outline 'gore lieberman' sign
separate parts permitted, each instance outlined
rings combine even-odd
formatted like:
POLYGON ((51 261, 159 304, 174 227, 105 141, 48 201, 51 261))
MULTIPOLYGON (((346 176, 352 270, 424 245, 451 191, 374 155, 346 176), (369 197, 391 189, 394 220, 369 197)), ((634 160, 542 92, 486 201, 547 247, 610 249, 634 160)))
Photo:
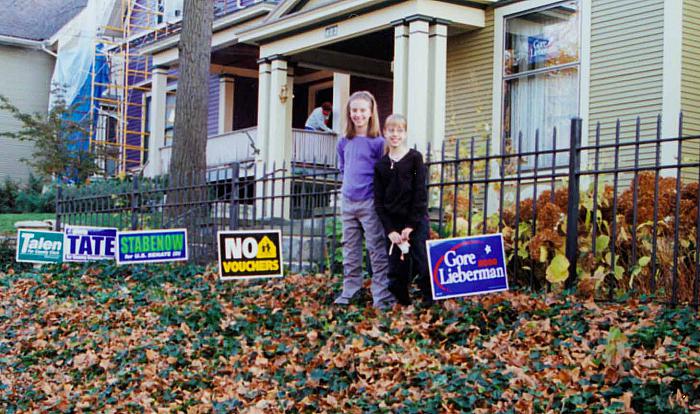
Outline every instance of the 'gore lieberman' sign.
POLYGON ((61 263, 63 254, 63 233, 59 232, 18 229, 17 240, 16 262, 43 263, 61 263))
POLYGON ((153 230, 141 231, 119 232, 117 243, 118 250, 116 258, 118 264, 166 262, 173 261, 184 261, 188 260, 187 246, 187 234, 186 229, 170 229, 168 230, 153 230))
POLYGON ((508 285, 502 235, 497 234, 437 240, 426 241, 430 266, 431 282, 434 299, 442 299, 508 290, 508 285))
POLYGON ((83 262, 95 260, 115 259, 115 244, 117 233, 117 228, 80 227, 76 226, 66 226, 64 236, 64 261, 69 262, 83 262))
POLYGON ((226 280, 265 277, 282 277, 281 230, 260 230, 258 231, 221 231, 217 233, 218 249, 218 259, 220 278, 226 280))

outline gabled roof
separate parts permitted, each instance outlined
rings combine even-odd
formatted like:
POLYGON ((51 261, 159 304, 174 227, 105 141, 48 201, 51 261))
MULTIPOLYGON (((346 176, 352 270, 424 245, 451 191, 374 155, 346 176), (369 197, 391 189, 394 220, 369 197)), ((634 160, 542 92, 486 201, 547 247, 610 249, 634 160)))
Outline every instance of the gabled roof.
POLYGON ((86 6, 88 0, 0 0, 0 35, 40 41, 48 39, 86 6))
MULTIPOLYGON (((305 9, 310 0, 282 0, 276 8, 270 14, 266 19, 266 21, 276 20, 285 16, 286 15, 305 9)), ((329 0, 321 1, 317 0, 311 3, 331 3, 333 0, 329 0)), ((314 4, 308 7, 310 8, 314 8, 319 6, 314 4)))

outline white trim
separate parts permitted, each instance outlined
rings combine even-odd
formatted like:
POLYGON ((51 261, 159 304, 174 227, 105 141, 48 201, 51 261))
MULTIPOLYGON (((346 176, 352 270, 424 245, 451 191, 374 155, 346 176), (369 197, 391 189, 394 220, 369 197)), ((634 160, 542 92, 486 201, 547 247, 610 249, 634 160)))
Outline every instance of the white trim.
POLYGON ((317 106, 315 100, 315 95, 317 91, 325 89, 333 89, 333 81, 332 79, 325 82, 320 83, 309 86, 308 93, 307 107, 309 115, 317 106))
MULTIPOLYGON (((663 58, 662 115, 662 138, 677 137, 679 124, 678 119, 681 109, 681 85, 682 63, 683 8, 681 0, 666 0, 664 4, 663 58)), ((678 142, 670 142, 662 146, 659 162, 663 165, 677 163, 678 142)), ((676 173, 670 170, 666 170, 667 173, 676 173)))
POLYGON ((40 41, 11 36, 4 35, 0 35, 0 45, 5 45, 22 47, 34 49, 40 49, 44 46, 44 42, 40 41))
MULTIPOLYGON (((240 23, 244 23, 267 14, 271 11, 273 6, 268 3, 259 3, 233 13, 222 16, 214 21, 212 27, 212 50, 222 46, 224 44, 234 43, 237 39, 235 35, 218 43, 214 35, 222 32, 235 26, 240 23)), ((163 39, 150 44, 140 49, 138 54, 145 55, 154 55, 165 52, 171 49, 177 49, 180 39, 180 33, 176 33, 163 39)), ((139 35, 140 36, 150 33, 150 31, 139 35)), ((164 23, 164 27, 168 25, 164 23)))
MULTIPOLYGON (((503 72, 502 67, 503 63, 504 37, 504 19, 511 15, 560 3, 566 0, 527 0, 495 9, 494 22, 494 45, 493 88, 494 92, 492 106, 492 143, 491 148, 495 151, 501 151, 503 82, 503 72)), ((592 0, 578 0, 580 7, 580 37, 579 80, 579 116, 583 119, 582 132, 582 145, 588 145, 588 137, 590 89, 590 67, 591 17, 592 0)), ((587 154, 582 154, 581 165, 587 165, 587 154)), ((494 171, 496 177, 499 173, 497 168, 494 171)))
POLYGON ((330 38, 326 32, 326 27, 308 28, 321 21, 371 6, 376 0, 364 0, 363 2, 352 0, 352 1, 332 3, 332 9, 306 14, 295 15, 269 24, 252 28, 239 34, 239 42, 260 44, 260 57, 267 57, 280 54, 287 56, 345 40, 359 37, 366 34, 392 28, 391 22, 415 15, 424 15, 450 21, 450 26, 469 28, 483 28, 485 24, 485 13, 483 9, 433 0, 409 0, 375 10, 346 19, 333 24, 337 29, 330 38), (272 36, 279 36, 276 40, 268 41, 272 36), (298 33, 292 34, 295 29, 298 33))

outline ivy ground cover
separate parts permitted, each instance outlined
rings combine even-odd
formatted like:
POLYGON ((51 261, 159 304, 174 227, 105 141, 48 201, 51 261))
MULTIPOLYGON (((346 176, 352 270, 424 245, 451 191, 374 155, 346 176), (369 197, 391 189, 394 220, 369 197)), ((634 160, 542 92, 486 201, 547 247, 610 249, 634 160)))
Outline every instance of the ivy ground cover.
POLYGON ((387 312, 376 312, 365 295, 347 309, 331 305, 341 280, 329 275, 301 276, 292 274, 277 280, 221 284, 212 270, 190 266, 118 267, 106 265, 87 267, 66 265, 21 271, 6 267, 0 278, 0 412, 238 412, 261 413, 290 412, 408 413, 421 412, 691 412, 700 410, 700 322, 693 308, 671 309, 651 303, 606 304, 564 295, 534 295, 514 292, 462 300, 449 300, 429 308, 397 308, 387 312))

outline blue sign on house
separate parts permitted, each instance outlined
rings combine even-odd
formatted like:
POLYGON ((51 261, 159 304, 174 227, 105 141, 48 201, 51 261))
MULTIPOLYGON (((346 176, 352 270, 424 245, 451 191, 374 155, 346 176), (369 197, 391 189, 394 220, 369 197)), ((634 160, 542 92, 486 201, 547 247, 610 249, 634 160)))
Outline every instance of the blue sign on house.
POLYGON ((508 290, 508 284, 502 234, 492 234, 487 235, 436 240, 430 240, 426 242, 430 266, 431 282, 434 299, 442 299, 503 291, 508 290))
POLYGON ((131 231, 118 233, 117 248, 117 264, 144 263, 151 263, 177 261, 184 261, 188 260, 187 244, 187 233, 186 229, 169 229, 165 230, 131 231))
POLYGON ((111 228, 85 227, 80 226, 66 226, 64 234, 64 256, 63 258, 65 262, 85 262, 95 260, 115 259, 115 244, 117 233, 117 228, 111 228))
POLYGON ((543 37, 530 36, 528 39, 528 60, 530 65, 536 65, 545 62, 548 56, 548 52, 550 40, 543 37))

